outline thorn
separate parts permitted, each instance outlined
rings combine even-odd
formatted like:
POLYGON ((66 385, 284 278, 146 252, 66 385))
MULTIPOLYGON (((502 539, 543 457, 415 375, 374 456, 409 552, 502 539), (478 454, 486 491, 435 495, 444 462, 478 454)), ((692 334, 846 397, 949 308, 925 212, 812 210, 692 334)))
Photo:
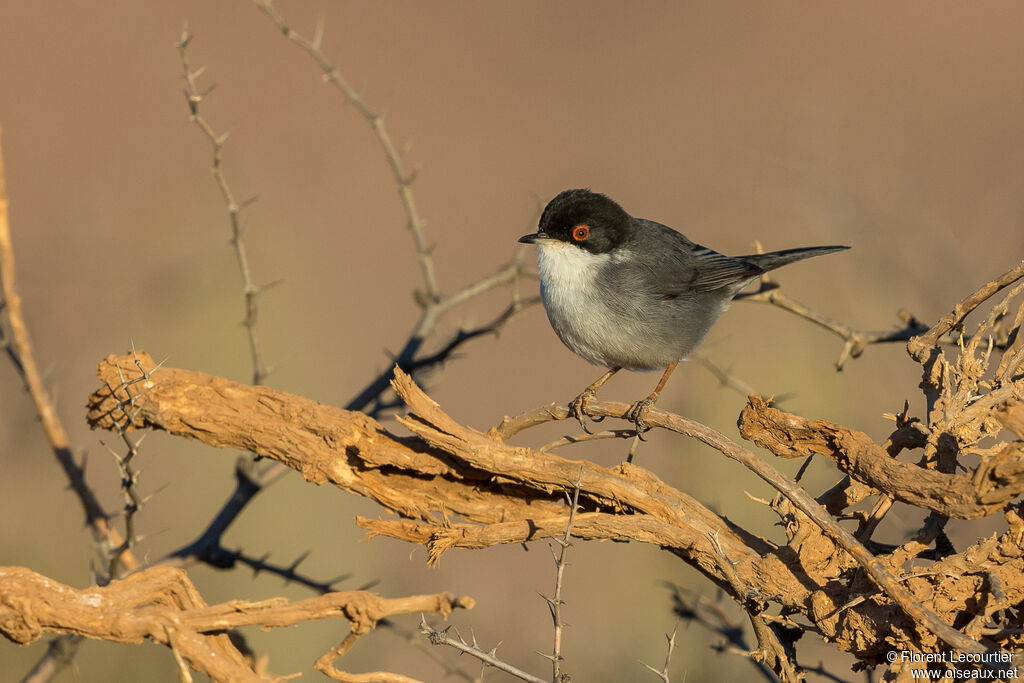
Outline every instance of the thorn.
POLYGON ((307 559, 311 552, 311 549, 304 552, 289 566, 288 571, 293 573, 300 565, 305 559, 307 559))
POLYGON ((341 574, 329 580, 326 584, 327 586, 332 587, 337 584, 347 580, 352 576, 351 572, 346 574, 341 574))
POLYGON ((364 591, 369 590, 376 586, 380 583, 380 579, 375 579, 371 581, 358 588, 357 590, 364 591))
POLYGON ((261 294, 274 288, 284 283, 285 279, 282 278, 260 286, 257 289, 257 293, 261 294))
POLYGON ((763 504, 767 506, 770 505, 770 501, 753 495, 744 489, 744 493, 751 501, 763 504))
POLYGON ((168 484, 163 484, 151 493, 144 497, 141 502, 140 506, 148 504, 148 502, 167 488, 168 484))
POLYGON ((311 43, 316 51, 320 51, 324 34, 325 22, 325 18, 321 15, 317 21, 314 31, 314 34, 311 43))

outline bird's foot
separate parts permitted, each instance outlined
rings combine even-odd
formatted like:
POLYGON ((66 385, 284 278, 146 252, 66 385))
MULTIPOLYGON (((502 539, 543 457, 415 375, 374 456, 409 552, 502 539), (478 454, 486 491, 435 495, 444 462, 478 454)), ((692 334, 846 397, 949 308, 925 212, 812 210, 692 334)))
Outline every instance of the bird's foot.
POLYGON ((634 424, 636 429, 637 435, 641 440, 646 440, 643 434, 652 428, 644 422, 644 418, 649 411, 654 405, 658 397, 657 393, 645 398, 632 404, 623 417, 634 424))
POLYGON ((590 417, 593 422, 598 422, 603 421, 604 417, 595 418, 589 415, 588 410, 589 403, 595 399, 596 395, 594 389, 589 387, 569 403, 569 416, 576 419, 587 434, 592 434, 586 422, 585 418, 590 417))

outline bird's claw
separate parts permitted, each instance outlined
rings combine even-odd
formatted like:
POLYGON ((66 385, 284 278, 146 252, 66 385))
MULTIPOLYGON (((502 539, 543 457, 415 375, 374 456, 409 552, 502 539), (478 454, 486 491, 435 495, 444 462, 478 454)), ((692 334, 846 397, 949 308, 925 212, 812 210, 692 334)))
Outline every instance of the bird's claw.
POLYGON ((584 432, 588 434, 592 434, 586 422, 585 418, 590 417, 593 422, 600 422, 604 419, 604 415, 596 418, 588 414, 588 406, 591 400, 595 399, 595 392, 589 388, 585 390, 569 404, 569 416, 575 418, 580 424, 584 432))
POLYGON ((646 438, 642 435, 651 429, 651 426, 646 424, 643 419, 649 410, 654 406, 657 396, 650 396, 631 405, 629 409, 624 416, 625 419, 632 422, 635 426, 637 435, 640 439, 646 441, 646 438))

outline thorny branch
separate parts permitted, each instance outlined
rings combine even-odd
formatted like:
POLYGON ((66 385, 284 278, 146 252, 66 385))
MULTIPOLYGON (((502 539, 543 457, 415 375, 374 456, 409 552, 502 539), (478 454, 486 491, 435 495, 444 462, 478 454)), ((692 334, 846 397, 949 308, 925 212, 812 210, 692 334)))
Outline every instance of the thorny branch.
POLYGON ((676 644, 677 627, 673 631, 671 635, 666 635, 667 643, 667 649, 665 661, 662 669, 658 670, 647 664, 642 665, 655 674, 665 683, 670 683, 669 668, 676 644))
MULTIPOLYGON (((997 291, 1020 277, 1019 266, 1003 275, 1006 284, 998 284, 1002 279, 993 283, 994 290, 987 294, 978 293, 980 297, 973 306, 969 302, 960 310, 955 311, 931 328, 907 311, 900 309, 897 313, 900 325, 890 330, 861 330, 826 316, 793 299, 783 292, 773 275, 762 276, 756 290, 739 294, 735 299, 770 304, 824 328, 845 341, 836 364, 837 370, 842 370, 847 360, 859 357, 869 345, 898 342, 908 342, 908 349, 915 358, 920 349, 956 344, 957 338, 950 336, 957 326, 971 310, 997 291)), ((1019 328, 1019 322, 1014 325, 993 330, 993 346, 1004 351, 1011 342, 1012 331, 1019 328)), ((716 375, 721 374, 702 360, 703 364, 716 375)))
POLYGON ((557 554, 552 551, 556 567, 556 576, 554 592, 551 598, 543 596, 549 607, 553 626, 553 643, 551 655, 544 655, 552 662, 552 682, 557 683, 571 680, 568 674, 562 674, 561 667, 563 659, 561 652, 562 638, 565 626, 562 616, 562 607, 564 603, 562 596, 565 569, 568 564, 567 558, 568 550, 571 546, 572 530, 579 504, 580 487, 582 475, 582 471, 573 488, 571 496, 566 495, 569 508, 565 533, 562 538, 556 539, 559 545, 559 549, 557 554))
POLYGON ((898 314, 902 327, 893 330, 877 331, 859 330, 813 310, 786 295, 772 277, 763 275, 759 288, 753 292, 739 294, 736 299, 770 304, 807 320, 831 332, 845 341, 836 364, 836 369, 841 370, 849 358, 858 358, 869 345, 882 343, 905 342, 928 329, 911 314, 900 310, 898 314))
POLYGON ((252 278, 241 219, 241 212, 257 198, 238 203, 223 170, 223 152, 229 134, 217 134, 200 112, 200 105, 212 89, 200 90, 198 79, 206 68, 192 69, 187 49, 193 38, 185 27, 177 46, 186 84, 185 94, 189 109, 191 120, 209 141, 212 151, 211 173, 220 191, 228 214, 231 240, 242 281, 246 313, 243 323, 247 332, 253 368, 253 385, 262 385, 270 373, 262 356, 257 327, 259 296, 267 287, 256 286, 252 278))
MULTIPOLYGON (((393 146, 382 120, 371 113, 365 101, 349 87, 337 69, 329 64, 319 48, 320 38, 310 42, 289 29, 290 37, 312 54, 321 66, 330 69, 330 82, 358 99, 353 101, 364 115, 372 117, 371 128, 378 137, 395 177, 427 284, 428 296, 419 296, 423 312, 412 334, 395 359, 397 365, 409 372, 422 372, 441 366, 467 342, 487 334, 496 334, 516 313, 539 300, 535 297, 522 299, 516 294, 509 306, 489 323, 470 330, 460 330, 439 350, 426 355, 422 353, 424 343, 442 317, 479 295, 501 286, 514 285, 523 277, 533 274, 524 264, 522 249, 518 250, 513 261, 487 276, 450 295, 442 295, 437 287, 432 259, 424 237, 424 223, 416 211, 411 188, 412 178, 405 173, 400 156, 393 146)), ((233 243, 242 278, 246 304, 246 324, 254 368, 254 384, 261 385, 268 371, 262 358, 256 329, 258 295, 267 288, 255 285, 251 276, 241 222, 241 212, 252 201, 237 203, 223 170, 223 149, 228 135, 218 135, 200 113, 199 107, 212 88, 202 89, 197 82, 206 68, 191 68, 187 50, 193 37, 186 30, 177 44, 187 86, 185 92, 192 120, 211 143, 213 154, 212 170, 228 211, 233 243)), ((251 562, 239 551, 225 548, 222 543, 223 535, 256 494, 286 473, 288 469, 277 462, 265 467, 244 457, 236 464, 236 485, 230 496, 202 533, 192 542, 172 553, 164 561, 178 566, 198 560, 219 568, 230 568, 241 562, 262 570, 279 573, 275 567, 258 561, 251 562)), ((373 403, 371 414, 377 415, 394 404, 382 401, 381 396, 390 386, 391 372, 390 367, 368 383, 348 404, 350 410, 364 410, 373 403)), ((283 20, 270 3, 255 3, 284 30, 283 20)), ((308 586, 325 588, 331 584, 296 575, 293 579, 308 586)), ((292 579, 293 575, 283 571, 285 579, 292 579)))
POLYGON ((309 39, 289 26, 270 0, 253 0, 254 4, 266 14, 284 36, 298 45, 315 60, 323 73, 323 80, 338 89, 347 101, 364 117, 381 146, 395 182, 407 219, 407 226, 413 238, 426 289, 426 300, 432 302, 440 302, 441 293, 431 252, 432 248, 428 245, 425 234, 425 222, 419 214, 412 189, 416 174, 408 172, 404 167, 403 156, 393 143, 382 116, 374 112, 356 89, 350 85, 338 69, 321 50, 323 32, 320 26, 313 39, 309 39))
MULTIPOLYGON (((122 537, 85 478, 86 455, 83 451, 80 463, 76 461, 69 438, 58 414, 53 400, 42 379, 34 353, 32 342, 21 308, 21 299, 16 286, 15 261, 11 236, 2 149, 0 147, 0 342, 31 396, 45 434, 55 457, 85 513, 86 524, 90 530, 100 561, 107 569, 107 575, 97 575, 97 581, 105 583, 115 576, 119 566, 126 571, 136 570, 140 564, 131 550, 134 532, 129 518, 126 538, 122 537), (4 332, 4 317, 10 328, 10 337, 4 332)), ((81 640, 76 635, 53 639, 44 656, 23 680, 27 683, 48 681, 72 661, 81 640)))
MULTIPOLYGON (((145 435, 134 440, 123 427, 116 430, 127 450, 123 456, 101 440, 101 444, 109 451, 116 461, 122 476, 121 490, 124 501, 124 539, 119 547, 111 549, 106 575, 111 578, 119 575, 119 567, 122 563, 122 556, 131 550, 139 540, 135 527, 135 517, 146 501, 137 489, 138 473, 133 462, 145 435)), ((119 379, 118 386, 128 386, 149 380, 151 375, 160 366, 158 365, 148 370, 144 368, 132 344, 132 355, 135 365, 140 374, 136 379, 129 381, 122 375, 119 379)), ((129 400, 118 404, 117 409, 125 418, 125 423, 130 422, 130 416, 134 409, 135 396, 130 394, 129 400)))
POLYGON ((724 638, 723 642, 712 644, 711 648, 719 652, 729 652, 746 656, 760 676, 771 683, 775 683, 777 679, 772 670, 763 663, 750 657, 750 649, 743 628, 730 617, 722 606, 710 600, 699 593, 670 583, 665 583, 673 592, 673 612, 681 619, 688 622, 695 622, 710 631, 724 638), (692 593, 692 598, 688 601, 683 593, 692 593))
MULTIPOLYGON (((259 9, 264 12, 282 34, 297 45, 315 61, 323 74, 322 79, 336 88, 367 122, 382 148, 407 217, 407 226, 413 238, 425 285, 426 293, 417 293, 417 302, 421 308, 421 315, 404 346, 394 359, 394 365, 408 373, 441 364, 464 342, 481 334, 497 331, 509 317, 525 306, 536 302, 537 298, 521 301, 516 297, 508 311, 491 324, 472 333, 458 332, 443 352, 424 359, 419 356, 423 344, 445 314, 469 300, 496 287, 517 282, 522 277, 533 273, 523 263, 524 248, 518 248, 514 260, 493 274, 452 294, 444 295, 438 283, 430 247, 425 236, 425 222, 418 212, 412 189, 416 174, 406 170, 401 152, 395 146, 380 114, 376 113, 322 50, 323 28, 319 26, 312 39, 292 28, 270 0, 251 0, 259 9)), ((387 390, 392 376, 389 369, 368 384, 348 405, 349 409, 362 410, 373 401, 378 401, 381 393, 387 390)))
POLYGON ((455 638, 450 635, 450 627, 443 631, 439 631, 429 626, 424 619, 421 619, 420 630, 432 645, 442 645, 452 647, 481 661, 485 666, 495 668, 529 683, 547 683, 545 680, 521 670, 497 657, 497 646, 489 651, 483 650, 473 636, 472 643, 466 642, 464 638, 455 630, 455 638))
MULTIPOLYGON (((30 335, 22 313, 21 298, 17 291, 15 263, 8 211, 9 203, 7 195, 2 150, 0 150, 0 289, 3 304, 0 311, 4 312, 11 331, 11 339, 7 346, 7 352, 20 374, 33 401, 44 431, 55 456, 85 512, 86 522, 92 533, 94 541, 106 557, 112 548, 122 548, 124 540, 116 529, 110 524, 108 515, 85 480, 84 459, 82 465, 75 461, 70 441, 42 379, 34 353, 30 335)), ((119 554, 121 565, 129 570, 139 567, 138 560, 126 549, 119 554)))

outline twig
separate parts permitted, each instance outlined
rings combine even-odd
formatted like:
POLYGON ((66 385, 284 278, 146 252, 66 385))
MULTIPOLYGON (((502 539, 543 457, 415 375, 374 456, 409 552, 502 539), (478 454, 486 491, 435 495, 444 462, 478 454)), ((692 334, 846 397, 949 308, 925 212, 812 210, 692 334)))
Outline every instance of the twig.
POLYGON ((253 368, 253 385, 262 385, 270 372, 263 359, 257 330, 258 296, 267 288, 256 286, 252 278, 247 251, 243 237, 244 231, 241 222, 241 213, 255 198, 242 203, 237 202, 223 169, 223 150, 229 134, 217 134, 199 111, 204 98, 213 89, 200 90, 197 80, 205 70, 205 66, 193 71, 188 56, 187 49, 193 38, 186 26, 177 45, 186 83, 185 95, 188 103, 191 121, 199 128, 210 143, 212 150, 212 162, 211 171, 221 193, 228 215, 231 239, 242 280, 246 313, 243 323, 247 331, 253 368))
POLYGON ((856 329, 825 316, 794 300, 785 294, 773 280, 762 278, 761 286, 755 291, 738 295, 735 299, 770 304, 803 318, 831 332, 844 340, 844 345, 836 364, 836 369, 841 370, 848 359, 859 357, 866 347, 873 344, 899 342, 907 341, 928 328, 911 315, 901 312, 900 316, 904 325, 901 329, 886 331, 869 331, 856 329))
POLYGON ((526 672, 498 658, 496 654, 497 646, 490 651, 486 651, 479 647, 474 636, 472 643, 467 643, 457 631, 454 639, 449 633, 450 627, 442 631, 432 629, 421 616, 420 632, 434 645, 442 645, 452 647, 481 661, 486 665, 502 671, 529 683, 549 683, 542 679, 526 672))
POLYGON ((121 414, 114 417, 119 420, 120 428, 116 430, 126 448, 126 453, 122 455, 101 440, 100 442, 113 456, 121 472, 121 490, 124 501, 124 521, 125 531, 123 543, 110 553, 106 577, 101 580, 101 585, 120 575, 118 568, 121 563, 121 556, 132 549, 139 538, 135 530, 135 517, 146 501, 137 489, 138 473, 133 463, 145 435, 137 440, 132 439, 126 431, 126 426, 131 423, 135 409, 135 401, 153 386, 152 375, 162 363, 146 370, 132 343, 132 356, 139 375, 130 380, 126 379, 123 373, 119 373, 119 383, 116 389, 109 387, 113 396, 117 397, 114 410, 121 414), (132 386, 143 384, 143 390, 132 392, 132 386))
POLYGON ((254 4, 267 15, 283 35, 299 46, 315 60, 323 73, 323 80, 337 88, 345 98, 366 120, 382 148, 396 185, 407 219, 407 226, 413 238, 426 289, 427 301, 440 301, 441 296, 430 248, 425 237, 425 222, 418 213, 412 189, 415 176, 404 168, 402 155, 394 145, 381 116, 372 110, 357 90, 353 88, 321 50, 322 30, 318 32, 314 40, 310 40, 290 27, 269 0, 253 0, 254 4))
POLYGON ((743 380, 733 375, 727 370, 721 367, 712 361, 707 353, 698 348, 691 354, 690 358, 698 362, 715 377, 717 378, 722 386, 733 390, 745 397, 751 394, 760 394, 743 380))
MULTIPOLYGON (((396 365, 406 372, 415 374, 441 366, 455 356, 455 352, 464 344, 476 338, 487 335, 498 335, 506 323, 516 314, 525 308, 540 302, 540 297, 532 297, 525 299, 515 298, 506 309, 490 322, 468 330, 458 330, 448 342, 436 352, 425 356, 413 357, 404 365, 396 358, 396 365)), ((401 405, 397 402, 386 402, 381 399, 384 389, 388 386, 394 372, 390 369, 380 375, 346 406, 349 410, 364 410, 369 415, 379 418, 383 412, 401 405), (375 396, 374 404, 368 408, 361 403, 372 395, 375 396)), ((493 276, 489 280, 494 281, 493 276)))
MULTIPOLYGON (((211 172, 219 189, 227 211, 232 244, 241 278, 245 309, 243 324, 246 328, 253 371, 253 385, 263 385, 270 371, 263 358, 257 327, 259 296, 271 286, 256 286, 252 277, 241 218, 242 211, 255 201, 256 197, 241 203, 236 200, 223 168, 223 152, 229 134, 217 134, 200 112, 200 106, 213 87, 201 90, 197 81, 206 68, 192 69, 187 50, 193 38, 186 26, 177 45, 186 85, 185 92, 191 120, 209 141, 212 152, 211 172)), ((277 463, 258 471, 253 453, 248 464, 236 467, 236 488, 220 511, 196 540, 171 554, 163 561, 178 564, 189 558, 200 560, 214 567, 225 568, 234 566, 235 554, 221 545, 223 533, 257 493, 286 473, 287 469, 277 463), (244 482, 237 472, 243 468, 249 473, 244 482)))
MULTIPOLYGON (((375 401, 389 388, 395 367, 410 373, 423 371, 444 362, 448 356, 441 354, 432 354, 425 359, 419 355, 423 345, 444 315, 472 299, 497 287, 514 284, 523 277, 536 274, 524 265, 520 249, 513 261, 501 267, 495 272, 436 302, 423 302, 420 318, 399 353, 394 356, 392 365, 375 377, 353 398, 345 405, 348 410, 362 410, 375 401)), ((445 348, 449 355, 471 339, 486 333, 499 330, 509 318, 524 308, 537 303, 540 299, 533 297, 525 300, 514 299, 510 306, 488 325, 480 328, 480 333, 469 337, 457 334, 445 348)))
POLYGON ((63 635, 54 638, 49 642, 46 653, 21 680, 20 683, 47 683, 55 677, 65 668, 71 665, 84 638, 76 635, 63 635))
POLYGON ((286 583, 296 583, 321 594, 334 591, 339 583, 350 578, 351 574, 342 574, 325 581, 316 580, 298 571, 299 566, 310 555, 308 551, 302 554, 287 566, 268 562, 269 554, 259 558, 249 556, 239 550, 234 552, 234 561, 244 565, 253 571, 253 576, 264 572, 283 578, 286 583))
MULTIPOLYGON (((673 612, 682 619, 695 621, 705 628, 725 638, 725 643, 712 646, 717 652, 732 651, 747 654, 751 651, 742 626, 731 619, 723 609, 698 593, 691 591, 694 595, 694 603, 692 607, 685 603, 681 594, 688 589, 666 582, 664 583, 673 590, 673 612), (701 613, 702 609, 713 614, 715 623, 701 613)), ((770 683, 777 683, 777 678, 772 669, 763 662, 748 656, 747 659, 761 677, 770 683)))
POLYGON ((732 588, 733 597, 746 611, 754 630, 758 643, 758 649, 747 654, 755 661, 766 663, 779 677, 782 683, 797 683, 804 679, 795 666, 793 653, 789 652, 778 636, 772 629, 762 615, 765 608, 764 601, 756 596, 751 595, 749 589, 739 577, 731 561, 725 553, 718 541, 717 534, 709 537, 716 551, 716 559, 721 570, 732 588))
POLYGON ((660 671, 649 665, 641 662, 642 665, 660 678, 665 683, 671 683, 669 675, 669 668, 671 660, 675 647, 676 636, 678 628, 678 624, 673 630, 670 636, 666 634, 667 644, 667 651, 664 665, 660 671))
POLYGON ((916 336, 908 342, 907 348, 911 356, 919 362, 926 362, 931 350, 942 336, 959 326, 970 313, 997 292, 1024 277, 1024 261, 1021 262, 995 279, 981 286, 970 295, 958 303, 950 313, 940 319, 937 323, 922 334, 916 336))
POLYGON ((636 437, 636 429, 629 429, 606 430, 599 432, 593 432, 589 433, 583 432, 569 436, 565 436, 543 445, 538 450, 542 452, 551 452, 563 446, 567 445, 607 439, 624 439, 636 437))
POLYGON ((561 608, 564 603, 561 597, 562 593, 564 574, 567 564, 567 552, 571 545, 572 530, 578 508, 580 491, 583 473, 582 468, 574 486, 572 496, 567 496, 570 507, 564 536, 556 540, 560 547, 556 556, 552 550, 556 568, 556 578, 553 596, 549 598, 542 595, 548 605, 553 624, 553 641, 552 652, 549 656, 541 654, 552 662, 552 683, 569 682, 570 676, 561 672, 561 663, 563 659, 561 653, 562 637, 565 625, 561 612, 561 608))
MULTIPOLYGON (((483 683, 482 675, 478 677, 468 673, 460 667, 449 662, 442 652, 430 647, 429 642, 425 643, 421 636, 418 625, 416 630, 402 628, 395 622, 388 620, 382 620, 377 627, 388 628, 390 632, 403 639, 442 668, 444 677, 454 676, 470 683, 483 683)), ((486 664, 482 664, 483 668, 486 668, 486 664)))
MULTIPOLYGON (((85 480, 84 467, 75 462, 69 439, 41 377, 34 354, 29 332, 22 313, 21 300, 16 288, 15 261, 11 237, 2 150, 0 150, 0 286, 12 338, 8 353, 18 369, 34 403, 45 433, 55 456, 85 512, 86 522, 92 533, 94 541, 105 556, 110 548, 122 547, 123 541, 119 532, 110 525, 108 515, 85 480)), ((125 552, 120 555, 121 564, 128 569, 136 569, 140 564, 131 552, 125 552)))

